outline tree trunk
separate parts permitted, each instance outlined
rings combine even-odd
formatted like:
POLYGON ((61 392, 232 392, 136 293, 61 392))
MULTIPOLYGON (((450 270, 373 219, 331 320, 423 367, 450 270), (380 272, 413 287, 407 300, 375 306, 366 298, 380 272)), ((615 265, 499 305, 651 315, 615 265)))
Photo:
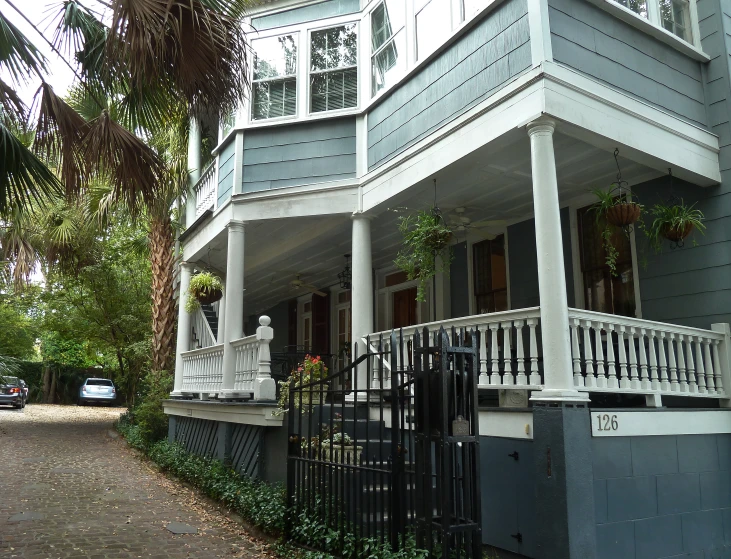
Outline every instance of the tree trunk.
POLYGON ((43 403, 50 403, 51 375, 51 369, 49 365, 44 366, 43 381, 43 395, 42 399, 43 403))
POLYGON ((56 403, 56 395, 58 371, 52 371, 51 376, 51 382, 49 396, 47 403, 53 404, 56 403))
POLYGON ((152 284, 152 371, 172 371, 174 362, 175 350, 175 335, 177 312, 173 286, 174 282, 175 261, 174 246, 174 234, 171 219, 169 213, 162 216, 152 216, 150 223, 149 243, 151 260, 152 284))

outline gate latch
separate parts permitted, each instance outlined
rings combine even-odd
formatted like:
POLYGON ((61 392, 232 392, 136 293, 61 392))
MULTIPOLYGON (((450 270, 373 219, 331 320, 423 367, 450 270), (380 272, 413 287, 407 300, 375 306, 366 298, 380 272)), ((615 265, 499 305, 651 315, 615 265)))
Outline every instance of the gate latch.
POLYGON ((519 542, 517 543, 522 543, 523 540, 522 533, 519 532, 515 534, 511 534, 511 537, 517 540, 519 542))
POLYGON ((462 415, 458 415, 456 419, 452 421, 452 436, 470 436, 470 428, 469 421, 465 419, 462 415))
POLYGON ((514 451, 513 453, 507 455, 517 461, 519 460, 519 453, 518 451, 514 451))

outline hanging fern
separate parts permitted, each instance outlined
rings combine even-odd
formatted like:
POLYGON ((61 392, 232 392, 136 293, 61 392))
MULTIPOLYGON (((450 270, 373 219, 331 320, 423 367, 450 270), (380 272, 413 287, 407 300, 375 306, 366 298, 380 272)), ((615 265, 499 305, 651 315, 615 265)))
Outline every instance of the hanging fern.
POLYGON ((398 254, 394 262, 399 269, 406 273, 409 280, 418 280, 416 301, 426 302, 426 290, 429 280, 435 276, 437 272, 448 272, 452 256, 449 247, 449 242, 452 232, 444 222, 439 212, 433 209, 428 211, 420 211, 416 215, 401 217, 399 225, 399 229, 403 237, 403 248, 398 254))

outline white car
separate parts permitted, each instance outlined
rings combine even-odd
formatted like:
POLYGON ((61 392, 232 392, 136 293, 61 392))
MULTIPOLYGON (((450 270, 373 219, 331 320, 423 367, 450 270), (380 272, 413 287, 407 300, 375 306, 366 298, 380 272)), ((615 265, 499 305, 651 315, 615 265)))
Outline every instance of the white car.
POLYGON ((116 390, 112 381, 108 379, 96 378, 87 378, 80 389, 78 405, 84 405, 88 403, 113 403, 116 399, 116 390))

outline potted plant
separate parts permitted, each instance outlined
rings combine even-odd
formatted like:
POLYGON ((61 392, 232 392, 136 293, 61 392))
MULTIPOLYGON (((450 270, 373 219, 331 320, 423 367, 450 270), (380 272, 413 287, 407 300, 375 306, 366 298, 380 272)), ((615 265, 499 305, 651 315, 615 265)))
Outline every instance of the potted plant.
POLYGON ((220 278, 209 272, 201 272, 191 278, 187 293, 187 298, 185 304, 185 310, 190 313, 194 312, 199 308, 201 304, 210 304, 221 299, 223 292, 223 286, 220 278))
POLYGON ((394 262, 396 266, 406 273, 409 280, 418 279, 416 301, 425 301, 428 282, 439 271, 447 271, 451 258, 449 251, 449 243, 452 233, 451 229, 446 225, 439 211, 435 208, 428 211, 420 211, 415 215, 402 217, 399 224, 399 229, 403 237, 403 248, 398 254, 394 262), (439 257, 439 266, 436 262, 439 257))
MULTIPOLYGON (((278 409, 274 415, 280 415, 288 410, 289 406, 290 388, 293 384, 295 388, 305 386, 323 379, 327 377, 328 369, 325 365, 320 356, 313 357, 308 354, 300 364, 292 371, 287 379, 279 382, 280 390, 280 394, 278 402, 278 409)), ((301 403, 304 406, 317 405, 321 404, 326 394, 327 386, 314 385, 316 386, 303 388, 302 392, 294 397, 294 406, 298 409, 301 403)))
POLYGON ((601 224, 604 219, 604 227, 601 234, 605 253, 605 261, 613 276, 617 276, 616 264, 619 253, 612 241, 615 229, 628 227, 638 221, 643 208, 642 204, 632 201, 632 193, 626 189, 616 186, 608 190, 596 189, 591 192, 599 199, 592 207, 596 215, 597 223, 601 224))
POLYGON ((660 252, 663 238, 668 240, 680 246, 695 228, 703 235, 706 227, 703 222, 705 218, 703 213, 695 208, 695 204, 687 206, 682 199, 678 202, 673 204, 666 204, 658 203, 653 206, 651 213, 654 218, 650 226, 645 231, 654 249, 660 252))

